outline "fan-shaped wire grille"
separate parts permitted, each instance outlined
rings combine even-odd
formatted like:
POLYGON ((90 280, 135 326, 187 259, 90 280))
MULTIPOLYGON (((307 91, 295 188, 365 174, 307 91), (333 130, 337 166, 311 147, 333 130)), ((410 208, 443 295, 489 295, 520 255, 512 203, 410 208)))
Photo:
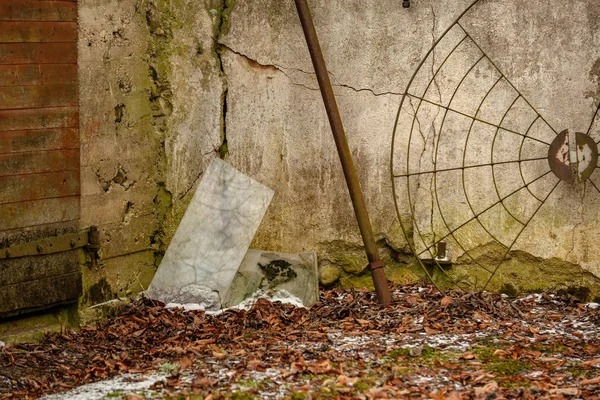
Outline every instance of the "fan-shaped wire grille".
MULTIPOLYGON (((461 288, 448 274, 435 257, 438 242, 446 241, 489 276, 480 289, 486 288, 527 227, 562 182, 552 172, 548 163, 548 149, 558 132, 513 84, 463 26, 460 22, 470 9, 484 0, 477 0, 469 6, 433 45, 409 81, 399 109, 393 134, 391 167, 395 205, 402 228, 410 246, 427 275, 432 278, 423 264, 423 258, 434 262, 450 282, 461 288), (503 256, 494 266, 484 265, 471 254, 472 249, 490 242, 501 244, 503 256), (402 218, 401 206, 408 206, 409 222, 402 218), (452 204, 445 200, 447 191, 453 191, 452 204), (442 52, 443 58, 435 59, 442 52)), ((587 182, 599 193, 599 187, 591 177, 587 182)), ((596 115, 586 134, 590 134, 596 115)))

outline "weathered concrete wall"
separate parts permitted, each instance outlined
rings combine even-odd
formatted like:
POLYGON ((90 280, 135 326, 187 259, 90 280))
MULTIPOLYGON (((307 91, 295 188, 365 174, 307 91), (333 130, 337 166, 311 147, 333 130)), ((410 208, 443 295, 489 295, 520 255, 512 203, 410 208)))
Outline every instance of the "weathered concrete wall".
POLYGON ((143 0, 114 1, 82 0, 79 4, 80 102, 81 112, 82 226, 98 225, 102 233, 99 266, 86 271, 87 302, 98 302, 129 291, 137 292, 147 287, 163 252, 192 193, 192 189, 211 158, 217 155, 222 142, 221 127, 223 80, 214 40, 220 28, 223 5, 193 1, 143 0))
MULTIPOLYGON (((219 41, 225 47, 224 64, 229 83, 227 131, 231 163, 275 189, 276 195, 255 242, 256 247, 292 252, 314 249, 318 251, 322 269, 331 264, 341 267, 342 283, 351 284, 346 279, 365 268, 367 261, 359 246, 361 241, 307 49, 293 2, 267 1, 238 1, 232 15, 230 32, 219 41)), ((431 2, 406 10, 398 2, 378 1, 368 5, 357 1, 311 2, 316 26, 319 33, 348 137, 375 231, 380 241, 387 265, 405 246, 394 208, 389 171, 391 135, 401 95, 413 68, 430 46, 439 26, 452 20, 466 2, 431 2)), ((399 280, 416 278, 412 272, 396 272, 399 280)), ((327 268, 334 277, 340 274, 327 268)), ((359 283, 368 283, 370 278, 364 278, 359 283)))
POLYGON ((597 294, 600 263, 593 251, 600 208, 597 171, 585 183, 566 183, 550 172, 547 157, 550 144, 560 131, 589 133, 594 141, 598 140, 598 126, 594 117, 599 101, 596 70, 600 54, 597 46, 600 36, 595 28, 600 9, 595 1, 575 1, 562 11, 560 2, 502 2, 482 0, 449 31, 420 69, 408 91, 410 98, 404 103, 398 122, 394 147, 394 173, 411 175, 409 190, 407 177, 396 180, 401 213, 410 213, 409 203, 414 206, 415 247, 427 257, 431 257, 427 248, 442 237, 449 243, 451 259, 465 267, 456 269, 449 274, 467 286, 484 286, 492 271, 498 271, 488 287, 498 289, 508 284, 527 291, 570 286, 588 286, 597 294), (445 172, 417 175, 416 171, 436 170, 445 172))
MULTIPOLYGON (((224 157, 237 168, 277 191, 252 247, 273 251, 296 252, 317 250, 324 279, 326 283, 369 284, 369 276, 359 275, 366 261, 333 141, 293 2, 277 0, 135 0, 119 1, 81 0, 80 5, 80 68, 82 159, 82 225, 101 225, 103 241, 99 270, 89 271, 87 284, 100 298, 147 286, 204 169, 213 156, 224 157)), ((473 1, 469 0, 414 0, 411 9, 402 9, 401 1, 315 0, 310 2, 374 228, 391 277, 402 282, 419 278, 396 215, 389 168, 396 114, 409 79, 434 42, 473 1)), ((464 25, 517 87, 558 127, 585 130, 582 121, 598 101, 597 6, 593 0, 577 0, 566 5, 556 0, 549 2, 482 0, 487 5, 465 16, 464 25)), ((581 215, 578 205, 596 202, 566 188, 544 215, 513 256, 531 266, 530 274, 543 276, 554 270, 571 272, 554 280, 594 286, 599 282, 581 268, 600 273, 592 248, 597 216, 593 209, 581 215), (570 214, 553 212, 564 201, 570 214), (551 264, 552 256, 564 263, 551 264)), ((433 227, 430 237, 443 236, 441 228, 431 223, 436 212, 424 206, 416 221, 405 220, 405 225, 433 227)), ((497 258, 497 249, 487 242, 477 243, 478 257, 497 258)), ((422 129, 423 138, 435 138, 438 127, 434 125, 422 129)), ((431 205, 431 191, 423 190, 417 203, 431 205)), ((447 204, 465 205, 461 199, 453 196, 450 183, 447 204)), ((518 279, 507 273, 497 283, 498 288, 511 279, 520 287, 518 279)), ((588 184, 584 195, 588 197, 599 196, 588 184)), ((455 262, 463 254, 450 245, 455 262)), ((400 201, 400 214, 407 215, 406 203, 400 201)))
MULTIPOLYGON (((227 114, 226 118, 230 160, 238 168, 276 190, 275 198, 253 245, 257 247, 290 252, 317 249, 328 282, 341 274, 343 283, 367 263, 357 247, 360 241, 337 157, 293 2, 261 0, 236 2, 228 34, 222 36, 224 70, 228 81, 227 114), (341 272, 326 266, 331 263, 344 268, 341 272)), ((399 1, 360 1, 310 1, 350 143, 374 226, 387 259, 400 258, 400 267, 411 259, 398 256, 406 249, 398 225, 389 175, 390 153, 397 109, 409 80, 432 45, 473 1, 469 0, 413 2, 412 8, 403 10, 399 1)), ((558 1, 543 2, 483 0, 460 22, 504 74, 549 122, 558 129, 586 132, 598 102, 598 34, 596 28, 600 8, 594 1, 581 0, 565 4, 558 1)), ((520 236, 492 287, 498 289, 511 280, 521 290, 556 288, 557 283, 592 286, 596 293, 600 288, 598 280, 584 270, 600 274, 600 264, 592 249, 597 230, 599 191, 589 183, 575 187, 561 185, 520 236)), ((478 275, 465 251, 473 251, 475 256, 488 254, 486 267, 492 271, 500 260, 492 240, 479 229, 465 234, 469 246, 465 249, 448 239, 452 258, 466 266, 453 274, 468 286, 484 283, 487 277, 478 275)), ((432 243, 448 233, 432 200, 431 179, 422 179, 420 193, 411 199, 418 209, 413 222, 432 243)), ((442 210, 459 223, 471 219, 459 180, 449 179, 444 185, 442 210)), ((437 77, 433 85, 447 103, 472 55, 465 50, 453 66, 437 77)), ((437 164, 439 168, 462 158, 466 128, 448 122, 446 127, 456 134, 447 136, 437 164)), ((429 145, 420 158, 431 156, 443 114, 433 110, 433 117, 419 131, 429 145)), ((510 246, 517 228, 501 215, 488 215, 488 222, 498 228, 496 235, 510 246)), ((472 185, 481 187, 483 199, 495 197, 492 174, 471 176, 472 185)), ((514 170, 504 169, 503 193, 522 179, 514 170)), ((487 137, 471 153, 488 164, 490 155, 487 137)), ((465 103, 480 98, 475 84, 472 91, 461 91, 453 101, 465 103)), ((530 122, 523 107, 510 115, 511 124, 520 126, 530 122)), ((508 158, 519 147, 503 136, 498 145, 508 158)), ((409 139, 405 130, 396 136, 396 162, 409 139)), ((513 206, 529 212, 534 205, 520 198, 511 198, 513 206)), ((508 95, 495 100, 491 107, 502 116, 508 95)), ((408 202, 398 195, 400 214, 409 214, 408 202)), ((400 279, 415 277, 411 268, 405 267, 400 279)), ((439 66, 445 56, 439 51, 435 66, 439 66)), ((547 161, 541 160, 539 168, 548 168, 547 161)), ((425 64, 423 70, 431 72, 431 64, 425 64)), ((431 75, 416 79, 431 81, 431 75)))

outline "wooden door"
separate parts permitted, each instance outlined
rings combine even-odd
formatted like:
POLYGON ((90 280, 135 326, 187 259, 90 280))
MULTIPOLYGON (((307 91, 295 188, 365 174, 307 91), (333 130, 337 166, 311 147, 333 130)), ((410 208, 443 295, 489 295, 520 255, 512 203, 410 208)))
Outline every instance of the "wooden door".
MULTIPOLYGON (((76 231, 80 212, 80 179, 77 68, 77 5, 75 1, 53 0, 0 0, 0 249, 76 231)), ((81 278, 76 250, 64 253, 0 259, 0 316, 75 301, 81 290, 81 278)))

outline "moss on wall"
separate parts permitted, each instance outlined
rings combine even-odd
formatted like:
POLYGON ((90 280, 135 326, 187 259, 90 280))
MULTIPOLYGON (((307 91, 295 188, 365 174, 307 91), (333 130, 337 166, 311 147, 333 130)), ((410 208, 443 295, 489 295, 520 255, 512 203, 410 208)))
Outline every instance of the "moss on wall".
POLYGON ((589 301, 596 297, 600 296, 600 279, 580 266, 557 258, 546 259, 534 256, 522 251, 512 251, 505 257, 506 249, 501 245, 495 242, 491 242, 470 252, 471 257, 462 256, 449 271, 450 278, 467 287, 481 287, 487 280, 490 274, 485 269, 497 272, 488 285, 488 290, 499 292, 514 289, 513 293, 528 293, 544 291, 570 293, 576 294, 583 301, 589 301), (579 288, 588 288, 584 290, 579 288))

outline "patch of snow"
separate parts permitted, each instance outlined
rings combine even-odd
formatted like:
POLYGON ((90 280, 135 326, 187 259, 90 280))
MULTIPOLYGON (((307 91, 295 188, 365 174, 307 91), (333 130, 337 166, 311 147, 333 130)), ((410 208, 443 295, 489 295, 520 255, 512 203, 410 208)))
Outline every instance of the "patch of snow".
MULTIPOLYGON (((407 337, 402 345, 402 349, 408 349, 426 345, 432 348, 437 348, 449 350, 466 351, 471 348, 472 339, 472 335, 466 334, 462 335, 458 334, 453 335, 449 334, 436 334, 434 335, 416 335, 407 337)), ((487 336, 486 334, 481 336, 487 336)))
POLYGON ((404 349, 409 349, 418 347, 422 344, 419 342, 412 342, 414 343, 409 343, 403 344, 401 348, 404 349))
POLYGON ((363 344, 367 342, 369 342, 373 340, 373 338, 366 335, 364 336, 342 336, 340 341, 342 346, 353 345, 363 344))
POLYGON ((227 308, 214 311, 212 310, 206 310, 204 304, 190 303, 183 304, 171 302, 164 307, 170 309, 177 308, 181 308, 187 311, 191 311, 204 310, 207 315, 217 316, 228 310, 236 309, 239 310, 250 310, 259 299, 263 298, 273 302, 279 302, 293 305, 297 307, 305 308, 302 300, 285 290, 279 290, 272 295, 260 289, 253 294, 238 305, 227 308))
POLYGON ((89 384, 61 393, 46 396, 41 399, 48 400, 98 400, 103 399, 112 394, 121 394, 126 395, 134 392, 143 393, 149 390, 151 386, 158 382, 166 379, 165 375, 154 374, 150 375, 125 374, 110 380, 102 381, 89 384))
POLYGON ((4 342, 0 341, 0 348, 2 348, 6 346, 6 344, 4 342))
POLYGON ((430 383, 436 380, 435 379, 435 378, 430 376, 420 375, 415 375, 411 377, 411 383, 414 385, 420 385, 430 383))
POLYGON ((170 303, 166 304, 165 308, 169 309, 178 308, 182 308, 186 311, 194 311, 205 310, 205 306, 203 304, 191 303, 182 304, 176 303, 170 303))
POLYGON ((273 368, 267 368, 264 372, 258 371, 246 371, 242 377, 246 384, 235 383, 230 387, 230 392, 239 391, 245 391, 249 389, 253 389, 258 393, 258 398, 265 399, 277 399, 286 398, 289 386, 285 381, 280 370, 273 368))
POLYGON ((129 300, 126 298, 116 298, 118 299, 113 299, 105 302, 93 305, 89 307, 91 309, 103 306, 126 301, 129 300))
POLYGON ((528 300, 533 300, 537 303, 538 303, 542 302, 543 298, 542 294, 536 293, 532 294, 530 294, 524 297, 517 298, 517 299, 513 301, 513 303, 522 302, 528 300))
POLYGON ((470 339, 469 335, 461 335, 439 334, 429 336, 425 339, 425 343, 434 348, 439 348, 452 349, 461 351, 465 351, 471 348, 470 339))
POLYGON ((588 302, 585 306, 588 308, 592 309, 596 309, 596 308, 600 307, 600 304, 593 302, 589 303, 588 302))
POLYGON ((570 324, 570 326, 577 329, 578 328, 582 328, 591 327, 592 325, 592 324, 586 321, 572 321, 570 324))

